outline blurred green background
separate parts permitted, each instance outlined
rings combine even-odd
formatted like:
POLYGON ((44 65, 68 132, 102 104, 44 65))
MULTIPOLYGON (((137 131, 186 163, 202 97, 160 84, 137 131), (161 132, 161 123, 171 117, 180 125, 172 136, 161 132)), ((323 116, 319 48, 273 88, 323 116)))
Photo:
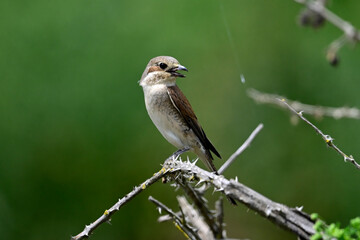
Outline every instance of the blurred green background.
MULTIPOLYGON (((101 1, 37 0, 29 1, 1 0, 0 6, 0 239, 68 239, 82 230, 84 225, 93 221, 135 186, 159 170, 164 159, 177 149, 166 142, 151 122, 145 109, 142 90, 137 82, 150 58, 160 55, 172 55, 190 70, 186 79, 179 79, 178 84, 192 104, 208 136, 225 159, 236 150, 261 121, 265 127, 250 147, 224 174, 228 177, 238 176, 239 181, 272 199, 290 206, 303 206, 307 213, 317 212, 328 222, 338 221, 346 225, 350 218, 360 215, 360 172, 350 164, 345 164, 339 154, 328 148, 314 131, 302 122, 295 126, 290 123, 289 113, 267 105, 258 105, 246 96, 247 87, 278 94, 310 104, 360 107, 360 49, 346 45, 340 52, 340 67, 332 68, 325 59, 325 51, 329 43, 341 35, 340 31, 328 23, 320 30, 299 27, 295 20, 302 7, 291 0, 255 1, 234 0, 168 1, 101 1), (241 83, 239 74, 245 74, 246 84, 241 83)), ((105 224, 96 230, 91 239, 183 239, 181 233, 170 223, 157 223, 158 211, 146 198, 151 195, 177 210, 174 189, 159 182, 137 197, 113 216, 111 225, 105 224)), ((293 235, 281 229, 241 205, 235 209, 225 201, 225 218, 228 237, 258 239, 296 239, 293 235)), ((337 120, 325 118, 320 121, 310 117, 324 133, 332 135, 339 147, 359 160, 360 126, 358 120, 337 120)), ((356 0, 333 0, 328 7, 360 28, 360 2, 356 0)), ((216 160, 215 164, 220 167, 224 160, 216 160)))

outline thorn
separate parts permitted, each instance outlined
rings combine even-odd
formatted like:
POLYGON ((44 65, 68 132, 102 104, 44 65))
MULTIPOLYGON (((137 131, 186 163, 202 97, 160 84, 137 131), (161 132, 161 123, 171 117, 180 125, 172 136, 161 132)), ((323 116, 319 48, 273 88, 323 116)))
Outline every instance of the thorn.
POLYGON ((158 207, 157 209, 160 215, 161 213, 162 215, 162 208, 158 207))
POLYGON ((265 214, 267 217, 271 214, 272 210, 271 206, 267 205, 265 210, 265 214))
POLYGON ((192 163, 193 166, 195 166, 197 162, 199 159, 200 158, 196 158, 192 163))
POLYGON ((215 190, 218 192, 224 191, 224 188, 219 188, 215 190))
POLYGON ((302 211, 303 210, 303 206, 299 206, 301 207, 295 207, 297 211, 302 211))
POLYGON ((325 135, 325 140, 327 144, 331 144, 334 139, 329 135, 325 135))
POLYGON ((195 184, 195 187, 204 182, 206 181, 202 179, 201 178, 198 182, 198 183, 195 184))
POLYGON ((297 113, 300 114, 298 115, 302 116, 304 111, 301 111, 297 113))

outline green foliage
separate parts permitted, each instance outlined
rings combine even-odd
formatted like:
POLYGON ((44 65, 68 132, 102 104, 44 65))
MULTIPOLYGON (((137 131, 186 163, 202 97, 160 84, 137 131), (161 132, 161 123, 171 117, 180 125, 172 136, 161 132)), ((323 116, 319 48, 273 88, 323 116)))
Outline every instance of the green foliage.
POLYGON ((332 223, 328 226, 324 221, 320 219, 318 214, 314 212, 311 216, 312 219, 316 221, 314 225, 314 228, 316 232, 311 238, 311 240, 330 240, 334 239, 343 240, 355 240, 360 239, 360 217, 357 217, 351 220, 350 219, 350 224, 344 228, 341 228, 339 223, 332 223))

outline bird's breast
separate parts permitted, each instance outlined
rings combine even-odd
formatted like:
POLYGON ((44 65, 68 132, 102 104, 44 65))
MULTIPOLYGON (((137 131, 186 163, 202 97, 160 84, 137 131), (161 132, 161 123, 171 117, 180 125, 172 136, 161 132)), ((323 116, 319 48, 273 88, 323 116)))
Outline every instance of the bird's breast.
POLYGON ((174 106, 170 99, 168 94, 166 85, 155 85, 143 87, 144 92, 146 108, 151 119, 162 135, 173 145, 178 148, 182 148, 187 146, 187 139, 186 132, 190 131, 185 121, 178 111, 174 106))

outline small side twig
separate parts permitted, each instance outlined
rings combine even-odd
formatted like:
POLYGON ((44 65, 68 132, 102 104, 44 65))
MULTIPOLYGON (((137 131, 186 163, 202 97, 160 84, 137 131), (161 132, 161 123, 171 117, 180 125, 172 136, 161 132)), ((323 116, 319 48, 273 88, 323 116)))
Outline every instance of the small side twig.
POLYGON ((258 133, 262 130, 263 126, 263 125, 261 122, 246 140, 238 149, 235 153, 233 153, 230 157, 221 167, 218 171, 219 174, 222 174, 233 162, 244 150, 250 146, 250 144, 254 139, 258 133))
POLYGON ((222 239, 223 238, 221 234, 220 228, 217 224, 206 203, 200 193, 197 192, 187 181, 188 180, 178 178, 178 180, 177 181, 184 190, 186 194, 190 197, 195 204, 196 206, 199 210, 205 221, 210 228, 213 233, 213 235, 222 239))
MULTIPOLYGON (((349 108, 349 107, 338 107, 317 106, 306 104, 300 102, 287 99, 288 104, 293 108, 298 111, 303 111, 307 114, 312 115, 316 117, 321 117, 325 116, 335 118, 333 119, 349 118, 356 119, 360 119, 360 109, 353 107, 349 108)), ((248 96, 254 100, 258 103, 276 105, 282 108, 286 109, 288 108, 284 105, 276 99, 286 99, 286 97, 275 94, 261 92, 255 89, 248 89, 247 92, 248 96)))
POLYGON ((182 231, 186 238, 193 240, 201 240, 200 236, 190 228, 182 220, 175 212, 165 205, 151 196, 149 196, 148 200, 152 202, 159 208, 163 210, 169 214, 166 216, 170 216, 174 220, 176 227, 180 229, 182 231))
POLYGON ((201 216, 188 202, 185 197, 181 196, 178 196, 177 199, 184 215, 187 220, 194 228, 198 230, 198 234, 202 240, 215 240, 215 238, 210 228, 206 223, 201 216))
POLYGON ((226 233, 223 228, 224 224, 224 214, 223 203, 223 199, 221 195, 220 197, 215 203, 215 209, 216 215, 215 215, 217 223, 219 227, 219 230, 222 234, 223 238, 226 238, 226 233))
POLYGON ((343 156, 345 162, 349 161, 350 162, 358 169, 360 169, 360 165, 356 162, 352 155, 349 156, 339 149, 333 142, 334 139, 329 135, 326 135, 318 128, 303 116, 302 111, 298 112, 288 104, 285 100, 286 99, 278 99, 278 101, 282 102, 286 106, 296 115, 305 122, 313 128, 317 133, 321 135, 321 136, 328 146, 332 148, 341 155, 343 156))

